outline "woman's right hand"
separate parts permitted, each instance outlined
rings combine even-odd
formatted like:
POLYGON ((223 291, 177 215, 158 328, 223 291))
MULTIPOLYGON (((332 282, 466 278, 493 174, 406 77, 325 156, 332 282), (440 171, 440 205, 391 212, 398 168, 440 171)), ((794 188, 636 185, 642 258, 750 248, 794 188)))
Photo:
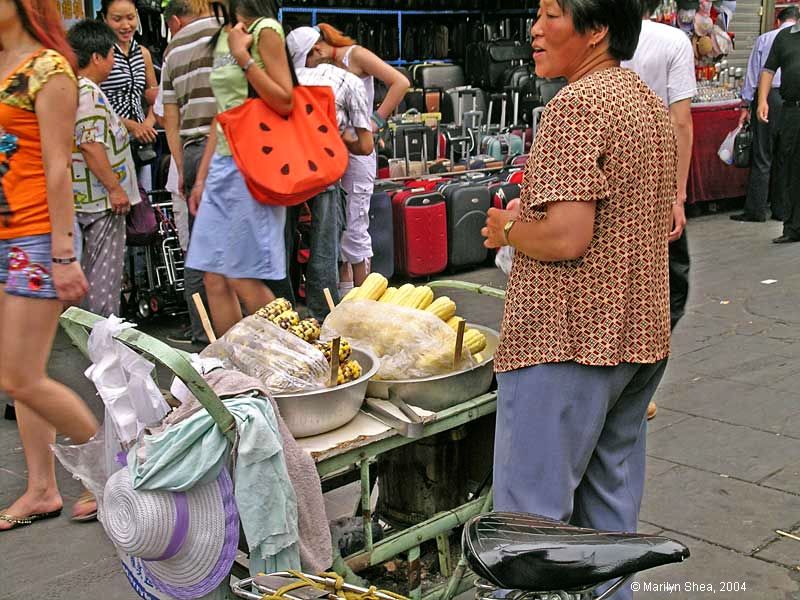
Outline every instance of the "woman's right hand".
POLYGON ((144 123, 137 123, 131 127, 130 132, 136 140, 143 144, 156 142, 157 137, 157 133, 153 127, 144 123))
POLYGON ((52 263, 52 272, 53 282, 57 293, 58 299, 67 304, 78 304, 88 291, 88 284, 81 267, 78 261, 67 264, 52 263))
POLYGON ((759 103, 757 111, 757 115, 759 120, 764 123, 768 123, 769 119, 768 120, 769 114, 769 106, 767 102, 762 102, 764 103, 759 103))

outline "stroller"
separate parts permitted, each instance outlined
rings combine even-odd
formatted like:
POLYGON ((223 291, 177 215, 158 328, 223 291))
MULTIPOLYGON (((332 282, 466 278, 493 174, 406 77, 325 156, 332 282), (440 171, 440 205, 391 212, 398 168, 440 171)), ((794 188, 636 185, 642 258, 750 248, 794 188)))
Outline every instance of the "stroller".
POLYGON ((171 194, 165 190, 155 190, 144 193, 156 216, 156 230, 151 235, 128 239, 125 270, 123 278, 121 314, 137 322, 143 322, 164 314, 172 316, 186 313, 187 309, 184 297, 184 254, 180 245, 174 218, 171 194))

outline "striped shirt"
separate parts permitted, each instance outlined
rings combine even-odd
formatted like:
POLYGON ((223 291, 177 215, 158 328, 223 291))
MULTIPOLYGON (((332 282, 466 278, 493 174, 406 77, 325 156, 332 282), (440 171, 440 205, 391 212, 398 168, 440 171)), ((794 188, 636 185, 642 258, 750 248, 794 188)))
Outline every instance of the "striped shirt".
POLYGON ((209 78, 213 65, 213 49, 210 44, 210 40, 219 29, 219 25, 214 17, 198 19, 182 28, 167 47, 162 72, 163 100, 164 104, 177 104, 180 112, 180 133, 183 143, 208 136, 211 123, 217 112, 216 102, 210 85, 209 78))
POLYGON ((145 63, 140 45, 133 39, 127 56, 115 43, 114 48, 114 65, 109 76, 100 86, 118 116, 122 118, 136 121, 140 123, 144 121, 145 117, 143 107, 144 93, 146 85, 145 63))

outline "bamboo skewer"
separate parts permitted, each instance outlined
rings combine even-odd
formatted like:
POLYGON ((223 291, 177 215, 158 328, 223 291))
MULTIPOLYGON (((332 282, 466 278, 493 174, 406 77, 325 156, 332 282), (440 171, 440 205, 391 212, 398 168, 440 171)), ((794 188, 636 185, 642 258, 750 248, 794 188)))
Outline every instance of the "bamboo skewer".
POLYGON ((335 307, 335 304, 332 297, 330 290, 328 288, 324 288, 323 292, 330 311, 333 311, 335 307))
POLYGON ((210 342, 216 342, 217 338, 213 330, 212 325, 205 307, 199 293, 194 293, 192 296, 193 301, 200 317, 203 328, 210 342))
POLYGON ((453 369, 456 370, 458 366, 461 361, 463 349, 463 343, 466 324, 465 320, 461 319, 458 323, 458 328, 456 334, 457 335, 456 339, 453 362, 453 369))
POLYGON ((336 387, 338 382, 339 360, 339 353, 341 338, 337 336, 331 341, 331 362, 330 364, 331 368, 329 382, 329 387, 336 387))

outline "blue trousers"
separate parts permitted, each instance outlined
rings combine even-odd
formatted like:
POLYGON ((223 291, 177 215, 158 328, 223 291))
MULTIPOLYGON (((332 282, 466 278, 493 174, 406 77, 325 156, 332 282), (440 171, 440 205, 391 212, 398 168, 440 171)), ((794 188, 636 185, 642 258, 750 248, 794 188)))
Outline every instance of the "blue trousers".
MULTIPOLYGON (((666 359, 654 364, 622 364, 612 367, 587 366, 572 362, 542 364, 497 375, 498 387, 493 485, 495 510, 534 513, 586 527, 612 531, 636 531, 645 480, 646 410, 666 367, 666 359)), ((628 587, 614 594, 615 600, 633 598, 628 587)))

